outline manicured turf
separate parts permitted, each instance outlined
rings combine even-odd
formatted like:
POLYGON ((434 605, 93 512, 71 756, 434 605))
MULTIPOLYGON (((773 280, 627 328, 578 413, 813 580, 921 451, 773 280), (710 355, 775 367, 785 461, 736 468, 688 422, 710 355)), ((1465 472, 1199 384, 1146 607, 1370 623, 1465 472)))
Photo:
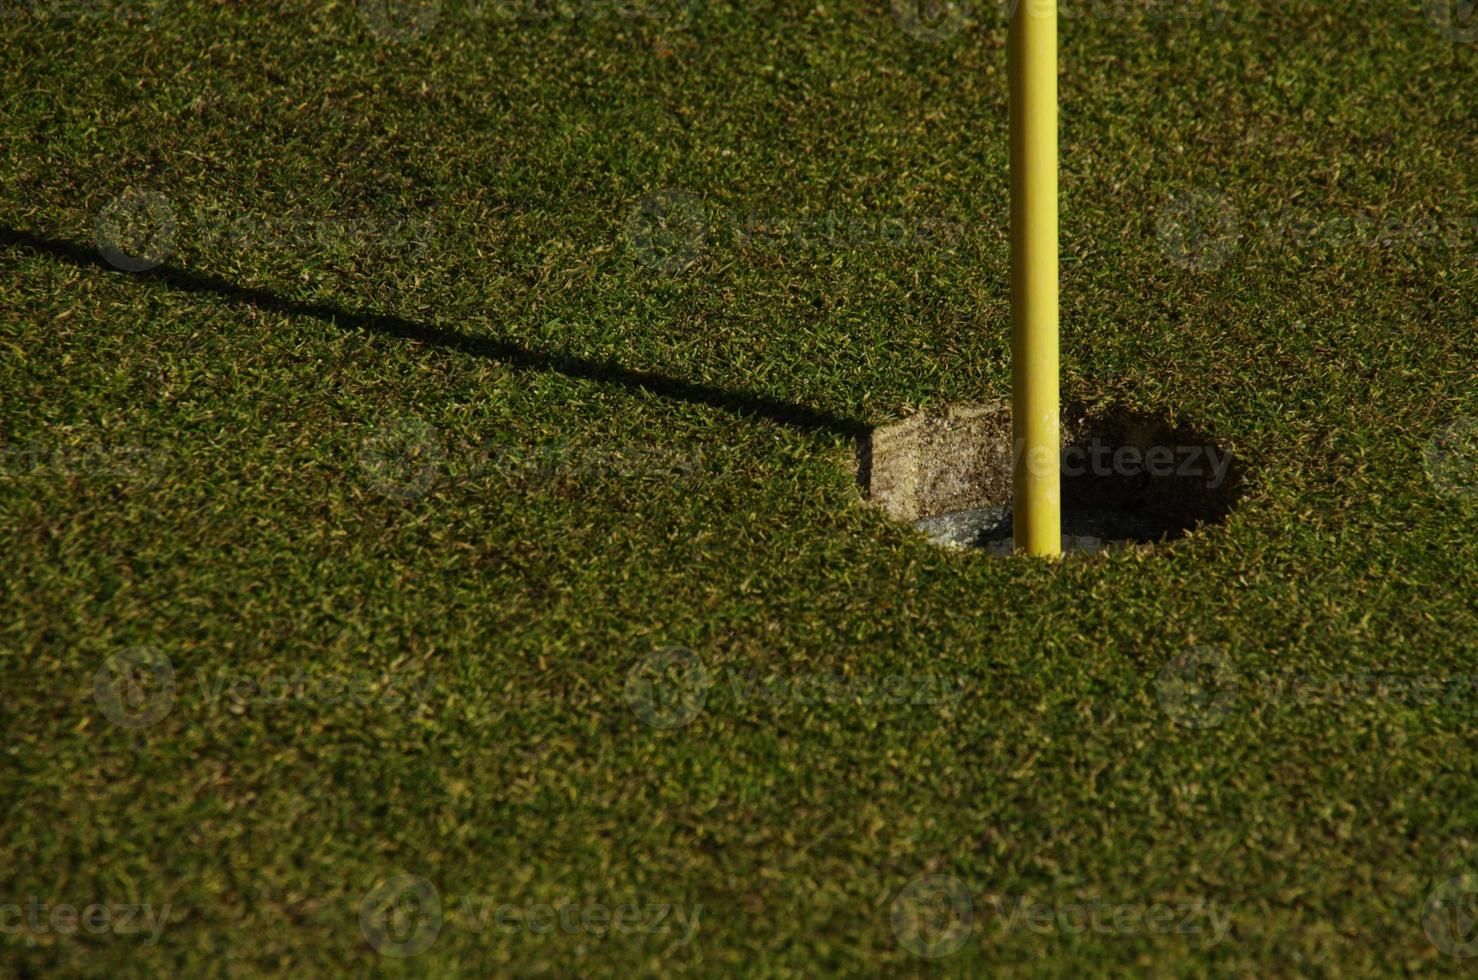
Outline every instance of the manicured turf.
POLYGON ((1005 25, 992 4, 939 44, 915 40, 880 3, 549 7, 541 17, 449 0, 424 36, 384 37, 350 4, 96 3, 8 5, 0 26, 0 439, 0 716, 5 720, 0 967, 9 975, 666 975, 1459 973, 1472 966, 1422 921, 1433 888, 1478 866, 1477 485, 1463 421, 1478 418, 1478 48, 1441 37, 1415 2, 1259 2, 1155 20, 1126 5, 1073 5, 1062 20, 1063 390, 1069 401, 1134 409, 1211 433, 1248 468, 1248 492, 1228 522, 1162 549, 1044 563, 944 552, 861 501, 851 468, 854 436, 920 406, 1008 395, 1005 25), (162 196, 176 222, 167 261, 153 272, 120 272, 97 257, 95 224, 130 187, 162 196), (1229 933, 1027 927, 1009 915, 1020 897, 1052 909, 1212 906, 1229 914, 1229 933), (895 928, 928 874, 951 875, 973 897, 973 931, 950 956, 921 958, 895 928), (435 942, 407 959, 376 951, 359 920, 371 889, 401 873, 427 879, 443 906, 439 935, 403 906, 397 936, 435 942), (156 941, 117 925, 59 935, 33 904, 169 907, 156 941), (174 671, 142 709, 109 671, 130 660, 174 671), (1233 684, 1224 700, 1186 701, 1175 671, 1190 662, 1233 684), (1437 678, 1426 694, 1354 686, 1373 673, 1437 678), (647 698, 643 666, 669 666, 656 691, 688 682, 689 701, 647 698))

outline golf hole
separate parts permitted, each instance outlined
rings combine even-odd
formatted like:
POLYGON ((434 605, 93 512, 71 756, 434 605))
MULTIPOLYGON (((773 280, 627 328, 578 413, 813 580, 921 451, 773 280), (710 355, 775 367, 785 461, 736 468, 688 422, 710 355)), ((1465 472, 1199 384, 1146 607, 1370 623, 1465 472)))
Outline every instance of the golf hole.
MULTIPOLYGON (((1109 408, 1088 410, 1080 407, 1065 411, 1062 418, 1062 550, 1093 553, 1117 545, 1147 545, 1174 541, 1200 526, 1224 523, 1245 485, 1245 472, 1231 452, 1204 434, 1142 413, 1109 408)), ((859 442, 858 477, 862 491, 892 519, 912 524, 940 545, 1005 554, 1013 550, 1011 409, 1004 405, 947 405, 876 428, 859 442)))

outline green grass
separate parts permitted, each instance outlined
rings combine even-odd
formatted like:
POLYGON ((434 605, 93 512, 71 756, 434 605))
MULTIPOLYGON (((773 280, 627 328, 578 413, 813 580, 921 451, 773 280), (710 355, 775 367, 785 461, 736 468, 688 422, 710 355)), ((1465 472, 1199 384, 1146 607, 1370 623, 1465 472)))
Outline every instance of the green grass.
POLYGON ((160 937, 0 928, 8 975, 521 975, 1459 974, 1473 962, 1444 954, 1423 931, 1422 904, 1442 880, 1478 868, 1478 689, 1461 686, 1478 671, 1478 500, 1427 476, 1422 452, 1453 421, 1478 417, 1478 127, 1472 106, 1478 50, 1438 36, 1415 2, 1240 4, 1222 19, 1063 18, 1063 396, 1144 411, 1212 433, 1249 468, 1250 488, 1229 522, 1162 549, 1043 563, 942 552, 860 501, 851 467, 852 433, 925 405, 1008 395, 1005 28, 990 4, 953 40, 914 41, 881 3, 665 6, 638 18, 575 8, 512 21, 448 0, 433 32, 402 42, 377 37, 351 4, 226 5, 168 0, 148 19, 84 17, 57 3, 0 19, 0 440, 0 711, 5 727, 1 903, 169 905, 160 937), (1007 929, 991 904, 1023 897, 1052 906, 1213 902, 1232 916, 1226 938, 1007 929), (462 899, 520 907, 701 906, 695 931, 566 934, 469 922, 462 899), (94 222, 130 186, 164 194, 178 221, 173 251, 159 271, 129 275, 95 261, 94 222), (426 877, 447 910, 434 944, 407 960, 376 953, 359 927, 361 899, 397 872, 426 877), (926 874, 952 874, 974 895, 975 931, 950 957, 916 957, 889 924, 896 894, 926 874), (169 658, 176 682, 170 711, 144 729, 113 724, 93 694, 99 669, 134 647, 169 658), (632 668, 669 646, 691 649, 714 683, 689 724, 650 726, 626 695, 632 668), (638 201, 665 188, 693 196, 712 227, 681 272, 644 263, 628 226, 638 201), (1178 725, 1156 680, 1169 660, 1206 649, 1242 682, 1217 725, 1178 725), (1230 237, 1200 271, 1169 260, 1161 217, 1197 190, 1224 195, 1230 237), (1273 698, 1267 684, 1289 671, 1327 680, 1374 673, 1438 676, 1457 697, 1273 698), (382 431, 429 434, 439 478, 425 495, 384 493, 360 459, 382 431), (791 686, 835 672, 863 686, 852 700, 745 696, 750 677, 791 686), (377 685, 378 695, 273 698, 252 685, 298 674, 377 685), (897 702, 874 696, 888 679, 939 683, 948 696, 897 702))

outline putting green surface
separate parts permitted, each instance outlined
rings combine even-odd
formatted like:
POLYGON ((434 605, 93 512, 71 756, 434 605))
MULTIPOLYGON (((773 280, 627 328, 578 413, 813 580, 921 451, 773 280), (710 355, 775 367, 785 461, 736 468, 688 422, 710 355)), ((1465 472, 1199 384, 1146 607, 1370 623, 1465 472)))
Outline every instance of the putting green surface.
POLYGON ((530 7, 450 1, 422 10, 293 1, 273 4, 7 3, 0 24, 0 555, 0 715, 3 719, 0 969, 13 976, 1037 975, 1456 974, 1471 968, 1478 873, 1478 463, 1478 49, 1414 2, 1252 4, 1151 15, 1129 3, 1065 6, 1062 21, 1062 381, 1065 400, 1144 413, 1211 434, 1247 468, 1247 490, 1229 520, 1166 547, 1040 562, 944 551, 859 498, 853 439, 920 406, 1008 397, 1005 22, 990 3, 964 23, 908 20, 875 3, 530 7))

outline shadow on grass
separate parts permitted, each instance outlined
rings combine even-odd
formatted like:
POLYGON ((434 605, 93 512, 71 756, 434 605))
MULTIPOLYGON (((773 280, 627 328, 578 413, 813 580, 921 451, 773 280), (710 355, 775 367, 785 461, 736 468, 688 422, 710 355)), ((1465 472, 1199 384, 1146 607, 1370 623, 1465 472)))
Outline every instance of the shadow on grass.
POLYGON ((502 340, 472 336, 383 313, 345 310, 326 304, 290 300, 263 289, 244 287, 216 277, 161 265, 146 272, 124 273, 107 264, 94 248, 0 227, 0 245, 23 248, 54 257, 78 267, 155 280, 185 292, 206 294, 280 314, 312 317, 345 328, 382 334, 497 361, 519 370, 553 372, 576 378, 638 390, 672 400, 704 405, 809 432, 860 438, 870 430, 865 423, 820 410, 748 392, 737 392, 564 353, 533 351, 502 340))

